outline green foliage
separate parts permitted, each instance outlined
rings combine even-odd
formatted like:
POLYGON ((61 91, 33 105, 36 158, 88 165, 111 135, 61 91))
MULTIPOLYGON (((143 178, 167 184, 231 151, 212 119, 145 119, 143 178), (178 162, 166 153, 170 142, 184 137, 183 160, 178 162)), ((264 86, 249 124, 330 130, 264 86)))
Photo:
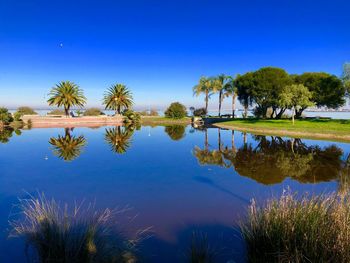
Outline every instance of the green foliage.
POLYGON ((83 115, 84 112, 81 110, 76 110, 76 114, 78 115, 79 118, 82 114, 83 115))
POLYGON ((65 204, 62 206, 54 200, 47 200, 43 194, 37 198, 21 199, 18 206, 23 217, 18 220, 12 220, 10 223, 13 228, 12 235, 25 238, 27 252, 32 251, 36 252, 31 256, 32 253, 26 253, 28 262, 37 262, 46 263, 50 262, 61 263, 125 263, 136 262, 135 249, 136 241, 126 239, 122 232, 115 232, 117 219, 116 215, 122 212, 108 209, 100 211, 95 210, 93 204, 83 205, 76 205, 72 208, 65 204))
POLYGON ((186 126, 182 125, 170 125, 165 127, 165 131, 169 136, 171 139, 176 141, 180 140, 185 137, 185 130, 186 126))
POLYGON ((304 85, 300 84, 291 84, 293 85, 285 86, 282 90, 282 91, 279 95, 279 104, 284 107, 289 109, 293 108, 293 107, 297 109, 300 108, 306 108, 313 105, 312 100, 311 102, 312 94, 304 85))
POLYGON ((1 107, 0 108, 0 126, 1 124, 6 125, 13 121, 13 117, 12 117, 11 113, 9 113, 8 109, 1 107))
POLYGON ((198 96, 202 94, 205 94, 205 105, 206 113, 208 110, 208 102, 211 94, 213 90, 213 78, 201 77, 198 84, 193 87, 193 94, 196 96, 198 96))
POLYGON ((132 140, 132 136, 134 131, 133 127, 124 127, 118 126, 114 128, 107 128, 105 131, 105 140, 110 146, 112 151, 116 153, 121 154, 125 153, 127 150, 131 145, 132 140))
POLYGON ((49 142, 53 147, 53 153, 57 156, 65 161, 71 161, 79 157, 81 153, 82 149, 86 144, 86 140, 83 135, 77 137, 70 135, 70 131, 67 127, 65 130, 65 135, 63 136, 59 135, 57 138, 51 137, 53 138, 50 138, 49 142))
POLYGON ((197 110, 196 108, 193 112, 193 115, 196 116, 202 117, 203 116, 207 115, 206 109, 204 108, 198 108, 197 110))
POLYGON ((21 116, 26 115, 37 115, 37 114, 32 108, 25 106, 21 106, 23 107, 19 107, 16 112, 17 114, 18 112, 21 116))
POLYGON ((294 79, 295 83, 302 84, 309 89, 310 92, 312 92, 312 101, 319 107, 325 106, 329 108, 337 108, 345 104, 344 98, 345 94, 345 88, 341 80, 336 76, 321 72, 310 72, 308 73, 304 73, 298 76, 295 76, 294 79))
POLYGON ((123 110, 127 110, 132 107, 133 103, 133 99, 131 91, 124 85, 122 84, 115 84, 110 87, 104 95, 103 102, 104 106, 105 104, 105 109, 115 110, 117 114, 121 114, 123 110))
POLYGON ((123 112, 124 119, 124 123, 127 124, 135 125, 136 126, 140 126, 141 122, 141 116, 140 114, 136 112, 131 110, 128 110, 123 112))
POLYGON ((98 108, 90 108, 86 110, 85 110, 83 114, 85 116, 97 116, 104 115, 104 113, 98 108))
POLYGON ((65 115, 65 112, 64 111, 59 109, 54 109, 56 110, 53 110, 47 113, 47 115, 63 115, 61 116, 65 115))
POLYGON ((142 111, 138 113, 142 116, 159 116, 159 114, 157 110, 153 109, 149 110, 151 111, 142 111))
POLYGON ((246 242, 248 259, 249 262, 350 262, 350 241, 349 237, 350 225, 350 208, 349 195, 338 196, 337 194, 333 194, 318 196, 312 196, 304 195, 300 197, 286 190, 280 198, 274 198, 267 201, 266 205, 260 207, 254 199, 248 210, 248 220, 241 226, 243 236, 246 242))
POLYGON ((175 103, 171 103, 171 105, 167 108, 165 112, 165 116, 168 118, 179 119, 183 118, 187 116, 186 107, 182 104, 178 102, 173 102, 175 103))
POLYGON ((19 112, 15 112, 13 115, 14 120, 17 121, 21 121, 22 114, 19 112))
POLYGON ((86 102, 86 99, 84 95, 82 90, 79 87, 79 86, 72 82, 68 81, 62 81, 52 88, 49 94, 50 98, 48 100, 48 104, 51 106, 55 106, 59 107, 63 106, 65 111, 65 115, 69 117, 69 112, 70 108, 74 106, 83 107, 86 102))
POLYGON ((214 78, 213 78, 211 91, 212 90, 215 93, 219 93, 219 109, 218 111, 220 117, 221 115, 221 109, 222 103, 225 97, 229 96, 233 92, 235 87, 234 85, 233 78, 229 76, 222 74, 218 76, 214 78))

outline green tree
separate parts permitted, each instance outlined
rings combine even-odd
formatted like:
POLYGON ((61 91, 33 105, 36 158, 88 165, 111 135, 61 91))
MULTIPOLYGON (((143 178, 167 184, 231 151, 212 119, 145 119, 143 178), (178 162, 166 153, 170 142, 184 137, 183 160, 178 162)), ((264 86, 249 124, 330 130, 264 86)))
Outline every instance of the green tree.
POLYGON ((76 137, 71 135, 70 130, 69 128, 65 128, 65 135, 63 136, 59 135, 57 138, 51 137, 53 138, 50 138, 49 142, 53 147, 53 153, 57 156, 65 161, 71 161, 75 159, 80 156, 82 149, 86 144, 86 140, 83 135, 76 137))
POLYGON ((252 72, 245 73, 247 74, 237 76, 234 82, 234 86, 238 89, 237 90, 238 99, 243 106, 244 108, 244 117, 247 117, 248 111, 248 106, 252 106, 254 99, 253 101, 252 90, 253 90, 255 85, 254 78, 254 73, 252 72))
POLYGON ((214 80, 213 81, 212 84, 212 89, 214 93, 219 93, 219 109, 218 113, 220 117, 221 115, 221 111, 222 103, 224 99, 225 96, 227 96, 229 90, 230 92, 232 84, 232 79, 231 77, 224 74, 222 74, 212 79, 214 80))
POLYGON ((292 111, 292 121, 294 126, 294 120, 295 112, 300 109, 302 108, 306 108, 310 106, 313 106, 315 104, 311 101, 312 97, 312 94, 304 85, 300 84, 291 84, 293 85, 285 86, 284 88, 281 92, 279 96, 279 104, 284 108, 291 109, 292 111))
POLYGON ((105 109, 114 110, 116 111, 116 114, 121 114, 123 110, 127 110, 131 108, 133 104, 133 97, 131 92, 125 85, 121 84, 113 84, 107 91, 104 95, 103 102, 104 106, 105 104, 105 109))
POLYGON ((83 107, 86 102, 86 99, 84 95, 82 90, 79 87, 79 86, 72 82, 68 81, 62 81, 52 88, 49 94, 50 98, 48 99, 48 103, 50 106, 54 105, 58 107, 64 106, 65 115, 69 117, 69 112, 70 108, 74 106, 83 107))
POLYGON ((347 96, 349 96, 350 94, 350 63, 345 63, 343 67, 343 70, 342 79, 347 92, 347 96))
POLYGON ((205 94, 205 107, 207 113, 208 111, 208 104, 211 93, 213 89, 213 83, 212 79, 205 77, 201 77, 198 84, 197 85, 193 87, 193 92, 195 96, 198 96, 202 94, 205 94))
POLYGON ((17 110, 17 114, 18 112, 21 116, 26 115, 37 115, 37 111, 36 113, 31 107, 25 106, 21 106, 23 107, 19 107, 17 110))
MULTIPOLYGON (((336 76, 321 72, 308 72, 294 77, 295 84, 302 84, 309 89, 312 94, 312 100, 317 107, 337 108, 345 104, 345 98, 344 100, 346 90, 341 80, 336 76)), ((302 113, 306 108, 300 108, 296 113, 296 117, 301 117, 302 113)))
POLYGON ((1 107, 0 108, 0 127, 8 124, 13 121, 13 117, 12 117, 11 113, 9 113, 8 109, 1 107))
POLYGON ((167 108, 165 112, 165 116, 169 118, 178 119, 186 117, 187 113, 186 111, 186 107, 182 104, 178 102, 173 102, 175 103, 171 103, 171 105, 167 108))

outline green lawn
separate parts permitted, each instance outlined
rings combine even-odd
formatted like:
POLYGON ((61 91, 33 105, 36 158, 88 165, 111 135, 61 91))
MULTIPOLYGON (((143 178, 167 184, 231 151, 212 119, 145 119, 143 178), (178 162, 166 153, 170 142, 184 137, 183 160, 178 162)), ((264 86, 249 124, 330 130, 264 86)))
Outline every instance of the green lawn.
POLYGON ((141 116, 141 121, 142 125, 156 126, 160 126, 175 125, 175 124, 182 125, 186 125, 191 123, 191 118, 187 117, 180 119, 173 119, 160 116, 141 116))
POLYGON ((254 119, 236 119, 236 120, 224 122, 216 123, 216 125, 221 127, 246 131, 270 135, 297 135, 300 137, 306 137, 325 138, 340 140, 350 141, 350 120, 341 120, 319 119, 310 119, 296 120, 294 126, 291 120, 274 120, 266 119, 268 120, 254 119))

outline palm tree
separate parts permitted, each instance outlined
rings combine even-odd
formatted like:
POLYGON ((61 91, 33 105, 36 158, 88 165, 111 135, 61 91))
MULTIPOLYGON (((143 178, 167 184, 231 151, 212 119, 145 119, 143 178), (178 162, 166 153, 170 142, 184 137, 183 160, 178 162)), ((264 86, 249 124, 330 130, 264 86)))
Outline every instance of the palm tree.
POLYGON ((127 129, 125 126, 123 130, 122 130, 121 126, 117 126, 116 128, 107 128, 105 134, 105 141, 111 146, 111 150, 116 153, 121 154, 125 153, 127 150, 131 145, 131 140, 133 133, 134 129, 127 129))
POLYGON ((205 103, 206 115, 208 112, 208 104, 209 98, 211 94, 210 94, 212 90, 212 80, 209 78, 203 76, 203 77, 200 78, 199 83, 195 86, 193 88, 193 92, 195 96, 198 96, 202 94, 203 92, 205 95, 205 103))
POLYGON ((75 159, 80 156, 82 148, 83 147, 84 147, 86 143, 86 139, 82 135, 77 137, 71 135, 70 132, 69 128, 65 128, 65 136, 60 135, 56 138, 52 137, 53 138, 50 138, 49 142, 53 147, 53 154, 66 161, 71 161, 75 159))
POLYGON ((227 82, 224 92, 223 96, 226 97, 232 96, 232 114, 233 118, 235 117, 236 103, 237 93, 237 89, 235 85, 234 84, 234 78, 230 76, 229 75, 227 82))
POLYGON ((133 104, 133 99, 132 94, 128 88, 125 85, 121 84, 114 84, 109 88, 105 94, 104 93, 103 104, 105 105, 105 109, 115 110, 117 114, 121 114, 122 110, 126 109, 127 111, 133 104))
POLYGON ((62 81, 52 88, 49 94, 50 97, 47 102, 50 106, 54 105, 58 107, 62 107, 63 105, 66 116, 69 116, 69 111, 72 106, 74 106, 83 107, 86 102, 86 98, 83 93, 83 92, 79 87, 79 86, 72 82, 68 81, 62 81))
POLYGON ((228 94, 227 91, 230 90, 231 90, 232 82, 232 77, 228 76, 224 74, 222 74, 214 78, 213 87, 214 92, 219 92, 219 116, 221 116, 221 109, 222 103, 224 99, 225 95, 225 93, 228 94))

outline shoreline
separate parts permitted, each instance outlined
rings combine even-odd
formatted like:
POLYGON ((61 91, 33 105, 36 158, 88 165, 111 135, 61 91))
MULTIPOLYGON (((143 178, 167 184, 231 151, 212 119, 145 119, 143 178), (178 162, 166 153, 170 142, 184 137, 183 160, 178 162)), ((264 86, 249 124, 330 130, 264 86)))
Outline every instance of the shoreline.
MULTIPOLYGON (((214 123, 213 126, 217 127, 231 130, 235 130, 243 132, 246 132, 257 135, 266 135, 286 137, 290 137, 308 139, 325 140, 339 142, 343 142, 350 143, 350 134, 337 134, 331 131, 326 132, 298 131, 291 130, 280 128, 273 127, 269 128, 260 127, 254 126, 256 127, 248 127, 243 125, 237 124, 229 124, 222 122, 218 123, 214 123)), ((250 124, 245 124, 248 125, 254 125, 250 124)))

